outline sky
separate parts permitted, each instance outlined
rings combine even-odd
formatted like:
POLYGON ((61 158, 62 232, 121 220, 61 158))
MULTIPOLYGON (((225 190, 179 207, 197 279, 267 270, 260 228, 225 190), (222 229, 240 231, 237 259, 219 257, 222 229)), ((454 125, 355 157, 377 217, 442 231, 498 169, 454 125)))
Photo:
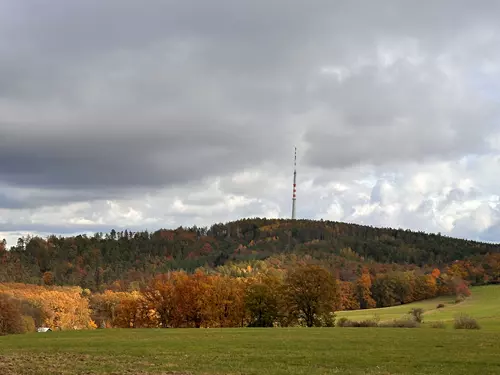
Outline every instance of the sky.
POLYGON ((362 224, 436 232, 462 238, 500 242, 500 129, 499 125, 500 51, 500 2, 456 0, 421 1, 391 0, 372 1, 216 0, 205 2, 186 0, 72 0, 4 0, 0 2, 0 236, 13 246, 20 235, 65 235, 127 229, 136 230, 208 225, 246 217, 291 217, 293 153, 297 146, 297 217, 352 222, 362 224))

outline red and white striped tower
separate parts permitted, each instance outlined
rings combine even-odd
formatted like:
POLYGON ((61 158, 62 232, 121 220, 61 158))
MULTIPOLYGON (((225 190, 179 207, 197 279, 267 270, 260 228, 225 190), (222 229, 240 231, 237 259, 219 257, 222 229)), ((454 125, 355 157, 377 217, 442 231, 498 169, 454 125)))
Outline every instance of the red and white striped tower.
POLYGON ((292 219, 293 221, 296 217, 296 160, 297 150, 295 146, 294 151, 294 165, 293 184, 293 188, 292 207, 292 219))

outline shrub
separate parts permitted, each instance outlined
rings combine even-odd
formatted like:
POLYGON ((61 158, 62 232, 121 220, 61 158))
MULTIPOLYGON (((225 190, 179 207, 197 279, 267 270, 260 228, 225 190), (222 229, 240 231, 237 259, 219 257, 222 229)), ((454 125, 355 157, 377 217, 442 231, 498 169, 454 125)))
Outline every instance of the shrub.
POLYGON ((336 325, 338 327, 347 327, 350 322, 346 317, 342 317, 337 320, 336 325))
POLYGON ((424 310, 421 308, 412 308, 409 313, 412 317, 414 321, 418 323, 422 323, 423 322, 423 318, 424 310))
POLYGON ((371 319, 365 319, 367 320, 357 321, 352 321, 352 327, 377 327, 378 325, 379 324, 375 321, 371 319))
POLYGON ((454 328, 457 329, 480 329, 480 326, 478 322, 473 318, 464 314, 458 315, 460 316, 455 317, 454 324, 454 328))
MULTIPOLYGON (((323 313, 318 315, 314 314, 314 322, 313 326, 318 327, 334 327, 335 325, 336 314, 334 312, 330 312, 328 313, 323 313)), ((299 318, 299 325, 304 327, 307 326, 305 319, 301 318, 299 318)))
POLYGON ((379 325, 378 322, 372 319, 367 319, 362 321, 356 322, 354 323, 357 323, 356 327, 376 327, 379 325))
POLYGON ((374 319, 367 319, 359 321, 350 320, 344 317, 337 320, 336 327, 374 327, 397 328, 414 328, 419 327, 419 323, 412 318, 407 316, 391 321, 383 322, 379 323, 374 319))
POLYGON ((328 312, 330 313, 322 314, 321 314, 319 318, 317 320, 321 327, 333 327, 335 326, 336 314, 333 312, 328 312))
POLYGON ((389 328, 415 328, 419 327, 419 324, 414 318, 410 317, 404 317, 399 319, 395 319, 392 321, 384 322, 379 325, 380 327, 389 328))
POLYGON ((362 320, 360 321, 356 321, 350 320, 346 318, 340 318, 337 322, 337 327, 376 327, 379 325, 378 324, 375 320, 371 319, 362 320))
POLYGON ((444 322, 440 321, 435 321, 437 322, 432 322, 430 325, 431 328, 439 329, 443 329, 447 327, 445 326, 444 322))
POLYGON ((438 309, 446 307, 445 306, 445 305, 441 303, 439 304, 438 304, 436 308, 438 309))

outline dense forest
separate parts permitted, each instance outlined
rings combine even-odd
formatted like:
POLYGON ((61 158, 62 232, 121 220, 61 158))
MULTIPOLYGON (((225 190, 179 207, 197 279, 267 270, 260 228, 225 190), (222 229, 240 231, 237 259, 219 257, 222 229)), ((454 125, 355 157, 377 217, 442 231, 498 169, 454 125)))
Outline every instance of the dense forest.
POLYGON ((500 253, 500 245, 451 238, 439 235, 398 229, 382 228, 328 221, 264 219, 255 218, 214 225, 202 228, 194 227, 154 231, 97 233, 93 236, 58 237, 54 235, 44 238, 35 237, 19 238, 18 242, 8 250, 0 242, 0 282, 12 282, 48 285, 74 285, 94 291, 103 291, 118 283, 124 290, 145 285, 156 275, 175 270, 183 270, 189 273, 201 267, 235 276, 248 266, 255 268, 293 262, 297 259, 310 258, 328 267, 342 280, 351 281, 360 276, 362 266, 368 266, 373 274, 389 269, 409 270, 418 268, 427 273, 434 268, 442 269, 456 261, 474 263, 471 282, 480 283, 484 281, 484 274, 489 281, 498 279, 496 263, 486 259, 500 253))
POLYGON ((323 221, 247 219, 203 228, 196 227, 133 233, 129 231, 71 237, 21 238, 9 249, 0 241, 0 334, 28 332, 43 325, 56 329, 90 329, 98 327, 165 327, 306 326, 333 326, 335 318, 335 311, 393 306, 445 295, 460 302, 470 294, 469 286, 500 282, 500 254, 498 245, 450 238, 440 235, 323 221))

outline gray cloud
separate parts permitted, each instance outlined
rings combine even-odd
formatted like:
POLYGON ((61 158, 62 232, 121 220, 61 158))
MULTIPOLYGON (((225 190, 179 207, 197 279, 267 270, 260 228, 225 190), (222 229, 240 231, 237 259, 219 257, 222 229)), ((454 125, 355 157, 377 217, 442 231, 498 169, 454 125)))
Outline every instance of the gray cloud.
MULTIPOLYGON (((416 177, 422 165, 462 159, 471 154, 487 156, 494 151, 488 140, 498 132, 498 101, 500 27, 497 22, 500 6, 498 1, 420 1, 289 1, 149 1, 145 4, 133 0, 40 2, 7 0, 0 4, 0 223, 5 223, 3 232, 20 230, 45 231, 28 220, 31 215, 42 215, 40 207, 64 206, 70 202, 96 202, 90 209, 72 213, 89 221, 92 228, 134 224, 149 219, 156 224, 202 222, 239 216, 268 214, 289 215, 292 146, 299 146, 300 178, 311 184, 299 191, 299 198, 315 203, 302 206, 302 214, 312 218, 324 215, 344 220, 435 229, 450 225, 455 214, 456 234, 469 233, 465 228, 491 215, 484 209, 467 222, 454 207, 492 195, 493 172, 476 176, 472 191, 455 183, 485 165, 485 160, 467 162, 466 168, 439 184, 426 181, 426 190, 407 199, 410 172, 403 177, 387 177, 391 171, 410 168, 416 177), (110 216, 100 224, 108 209, 102 202, 106 199, 132 205, 142 215, 135 219, 110 216), (159 209, 145 208, 133 199, 152 195, 159 209), (247 197, 250 202, 232 207, 229 196, 247 197), (204 186, 218 180, 218 190, 205 195, 204 186), (246 171, 258 171, 252 178, 234 178, 246 171), (170 207, 176 196, 186 207, 170 207), (24 222, 15 219, 12 211, 23 212, 24 222), (441 223, 440 215, 446 216, 446 225, 441 223)), ((88 229, 87 224, 63 224, 51 216, 48 229, 88 229)), ((492 237, 491 233, 479 226, 474 231, 492 237)), ((488 166, 498 168, 498 160, 492 156, 488 166)))
POLYGON ((438 72, 430 63, 425 66, 404 62, 390 68, 385 68, 379 73, 380 68, 372 67, 356 72, 343 83, 331 79, 329 84, 323 84, 328 93, 320 96, 331 98, 305 137, 311 145, 311 150, 308 156, 309 162, 327 168, 348 166, 359 163, 367 163, 382 164, 396 160, 403 161, 422 161, 430 159, 456 158, 467 153, 483 153, 487 148, 485 136, 498 130, 498 112, 493 103, 479 100, 474 92, 467 92, 467 87, 460 82, 458 77, 447 78, 445 72, 438 72), (423 71, 425 76, 421 77, 423 71))
POLYGON ((70 202, 85 202, 106 199, 114 199, 117 197, 124 201, 137 196, 137 194, 146 194, 152 192, 143 188, 139 188, 133 191, 127 190, 119 190, 108 187, 104 189, 89 189, 85 190, 83 186, 76 189, 51 189, 29 188, 24 188, 16 186, 0 185, 0 209, 8 209, 12 210, 27 209, 36 209, 47 206, 64 205, 70 202))
POLYGON ((484 149, 484 137, 493 130, 496 111, 490 103, 462 91, 470 88, 456 76, 447 77, 450 70, 470 74, 471 63, 499 57, 489 49, 496 39, 495 3, 482 7, 463 2, 418 4, 388 1, 376 5, 354 2, 262 2, 218 1, 203 5, 198 2, 150 2, 145 6, 133 1, 55 2, 50 6, 35 1, 7 3, 1 28, 2 76, 0 107, 5 114, 0 125, 0 180, 25 186, 102 188, 109 186, 128 188, 182 184, 235 171, 267 161, 283 164, 285 152, 305 134, 306 162, 325 168, 345 167, 358 163, 384 163, 396 160, 422 160, 429 157, 447 158, 484 149), (342 82, 319 72, 329 66, 345 67, 348 76, 342 82), (379 65, 389 59, 388 66, 379 65))
POLYGON ((25 204, 22 202, 14 198, 9 197, 5 194, 0 192, 0 208, 5 209, 13 209, 24 208, 25 204))

